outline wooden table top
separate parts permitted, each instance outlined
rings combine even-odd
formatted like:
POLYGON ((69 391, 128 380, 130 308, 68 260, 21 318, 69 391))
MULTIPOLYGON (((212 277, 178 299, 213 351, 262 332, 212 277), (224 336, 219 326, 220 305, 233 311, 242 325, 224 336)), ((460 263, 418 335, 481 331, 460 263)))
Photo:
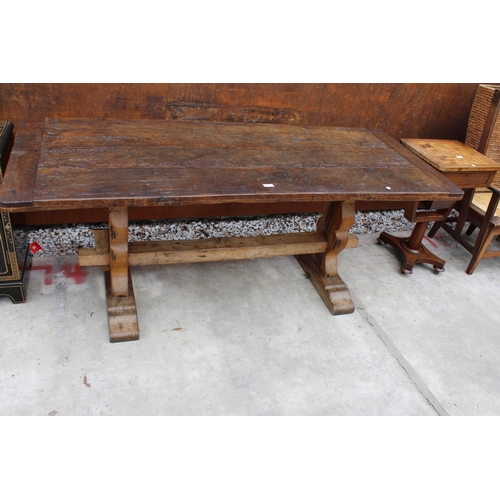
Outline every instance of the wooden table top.
POLYGON ((425 160, 438 170, 442 172, 458 172, 491 171, 500 170, 500 164, 491 159, 469 146, 459 141, 453 140, 423 139, 402 139, 401 142, 413 152, 421 158, 425 160))
POLYGON ((259 124, 149 120, 87 119, 48 119, 25 121, 15 124, 16 139, 0 192, 0 207, 7 211, 20 211, 121 206, 152 206, 174 204, 200 204, 242 202, 254 203, 283 201, 298 202, 347 200, 401 200, 406 201, 460 199, 463 192, 402 145, 380 130, 259 124))

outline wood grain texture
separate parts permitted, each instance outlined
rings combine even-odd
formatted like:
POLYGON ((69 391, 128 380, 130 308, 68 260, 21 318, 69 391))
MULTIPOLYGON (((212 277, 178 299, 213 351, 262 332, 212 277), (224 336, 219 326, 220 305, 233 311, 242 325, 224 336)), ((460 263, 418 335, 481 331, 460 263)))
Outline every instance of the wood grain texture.
POLYGON ((486 188, 491 185, 495 177, 497 170, 492 171, 472 172, 463 171, 457 172, 446 172, 446 178, 464 190, 471 188, 486 188))
POLYGON ((327 247, 318 264, 318 267, 323 277, 330 278, 338 276, 338 256, 342 250, 346 247, 349 237, 348 232, 354 222, 355 213, 354 202, 350 202, 332 202, 325 207, 322 217, 318 223, 318 232, 323 233, 328 243, 327 247))
POLYGON ((466 171, 470 172, 479 171, 495 171, 500 170, 500 164, 475 150, 470 146, 458 141, 427 139, 404 139, 400 140, 407 148, 441 172, 457 172, 466 171))
POLYGON ((338 257, 341 251, 348 245, 348 232, 354 221, 354 201, 325 203, 322 217, 318 222, 318 230, 324 237, 328 244, 325 251, 314 256, 308 255, 297 255, 296 257, 332 315, 353 313, 355 307, 347 287, 338 274, 338 257))
POLYGON ((126 296, 115 296, 113 289, 110 272, 104 272, 105 279, 106 299, 108 318, 109 338, 112 343, 117 342, 132 341, 139 340, 140 336, 136 303, 131 277, 128 277, 128 291, 126 296))
MULTIPOLYGON (((323 236, 317 233, 299 233, 291 234, 250 237, 211 238, 199 240, 133 242, 129 244, 129 266, 170 264, 194 262, 206 262, 270 257, 290 255, 323 253, 327 247, 327 243, 323 236)), ((88 248, 79 250, 79 264, 83 266, 104 266, 109 265, 110 259, 108 253, 103 253, 96 249, 88 248)), ((351 245, 355 246, 357 242, 353 239, 351 245)))
POLYGON ((295 257, 299 263, 323 301, 332 315, 337 315, 350 314, 354 311, 355 307, 348 288, 339 275, 335 275, 330 277, 325 277, 319 269, 316 260, 310 255, 300 255, 295 257))
MULTIPOLYGON (((381 131, 357 129, 228 123, 190 123, 147 120, 126 120, 46 119, 41 143, 35 189, 31 207, 27 207, 25 197, 18 201, 12 198, 3 199, 3 189, 0 193, 0 205, 9 211, 124 206, 148 206, 235 203, 306 202, 341 200, 414 200, 459 198, 460 194, 444 179, 427 175, 403 147, 393 140, 396 146, 402 148, 406 157, 394 149, 389 136, 381 131)), ((12 157, 13 171, 23 169, 12 157)), ((6 177, 4 188, 10 189, 10 180, 6 177)))
POLYGON ((110 257, 109 262, 110 268, 111 292, 113 297, 126 297, 129 293, 129 283, 128 238, 128 224, 127 207, 122 208, 111 208, 109 214, 109 253, 110 257))
POLYGON ((4 84, 0 86, 0 108, 4 119, 11 121, 16 125, 19 120, 50 117, 59 118, 101 118, 152 119, 176 121, 190 121, 194 120, 367 128, 380 128, 398 140, 402 137, 433 137, 464 141, 468 117, 478 84, 432 84, 395 83, 373 84, 366 83, 336 84, 229 84, 4 84))
POLYGON ((40 153, 44 124, 43 120, 27 120, 19 123, 19 128, 22 132, 16 134, 15 142, 11 152, 9 161, 4 172, 5 180, 0 189, 1 200, 8 204, 14 203, 20 207, 31 205, 33 201, 37 173, 39 153, 40 153))

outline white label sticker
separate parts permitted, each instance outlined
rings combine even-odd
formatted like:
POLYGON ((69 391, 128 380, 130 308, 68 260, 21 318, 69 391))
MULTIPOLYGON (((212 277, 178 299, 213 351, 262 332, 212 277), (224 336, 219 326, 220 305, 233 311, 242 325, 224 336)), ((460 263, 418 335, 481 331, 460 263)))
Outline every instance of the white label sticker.
POLYGON ((269 188, 275 187, 274 184, 263 184, 264 187, 269 188))

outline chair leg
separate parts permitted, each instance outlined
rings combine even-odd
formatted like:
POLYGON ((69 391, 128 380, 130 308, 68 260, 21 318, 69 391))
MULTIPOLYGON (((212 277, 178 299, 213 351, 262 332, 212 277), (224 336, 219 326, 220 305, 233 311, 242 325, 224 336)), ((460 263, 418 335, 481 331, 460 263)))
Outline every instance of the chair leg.
POLYGON ((485 253, 493 238, 498 235, 498 230, 492 222, 492 220, 497 209, 500 199, 500 190, 494 187, 490 186, 490 190, 493 192, 485 214, 483 218, 479 232, 472 253, 472 258, 466 271, 469 275, 473 273, 476 267, 485 253))
POLYGON ((433 238, 441 226, 441 222, 435 222, 429 231, 427 236, 430 238, 433 238))
MULTIPOLYGON (((493 228, 488 228, 482 242, 479 246, 475 245, 473 252, 473 256, 466 270, 467 275, 471 275, 472 274, 482 258, 495 235, 493 228)), ((479 236, 477 243, 480 243, 479 236)))

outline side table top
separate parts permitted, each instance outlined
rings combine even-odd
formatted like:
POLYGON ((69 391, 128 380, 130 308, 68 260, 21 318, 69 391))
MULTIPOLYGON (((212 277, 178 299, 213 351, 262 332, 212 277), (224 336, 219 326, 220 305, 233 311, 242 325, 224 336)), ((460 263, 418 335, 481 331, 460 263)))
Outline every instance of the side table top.
POLYGON ((491 171, 500 170, 500 164, 491 159, 469 146, 459 141, 454 140, 424 139, 401 139, 402 143, 415 154, 426 161, 439 171, 444 172, 479 171, 491 171))

